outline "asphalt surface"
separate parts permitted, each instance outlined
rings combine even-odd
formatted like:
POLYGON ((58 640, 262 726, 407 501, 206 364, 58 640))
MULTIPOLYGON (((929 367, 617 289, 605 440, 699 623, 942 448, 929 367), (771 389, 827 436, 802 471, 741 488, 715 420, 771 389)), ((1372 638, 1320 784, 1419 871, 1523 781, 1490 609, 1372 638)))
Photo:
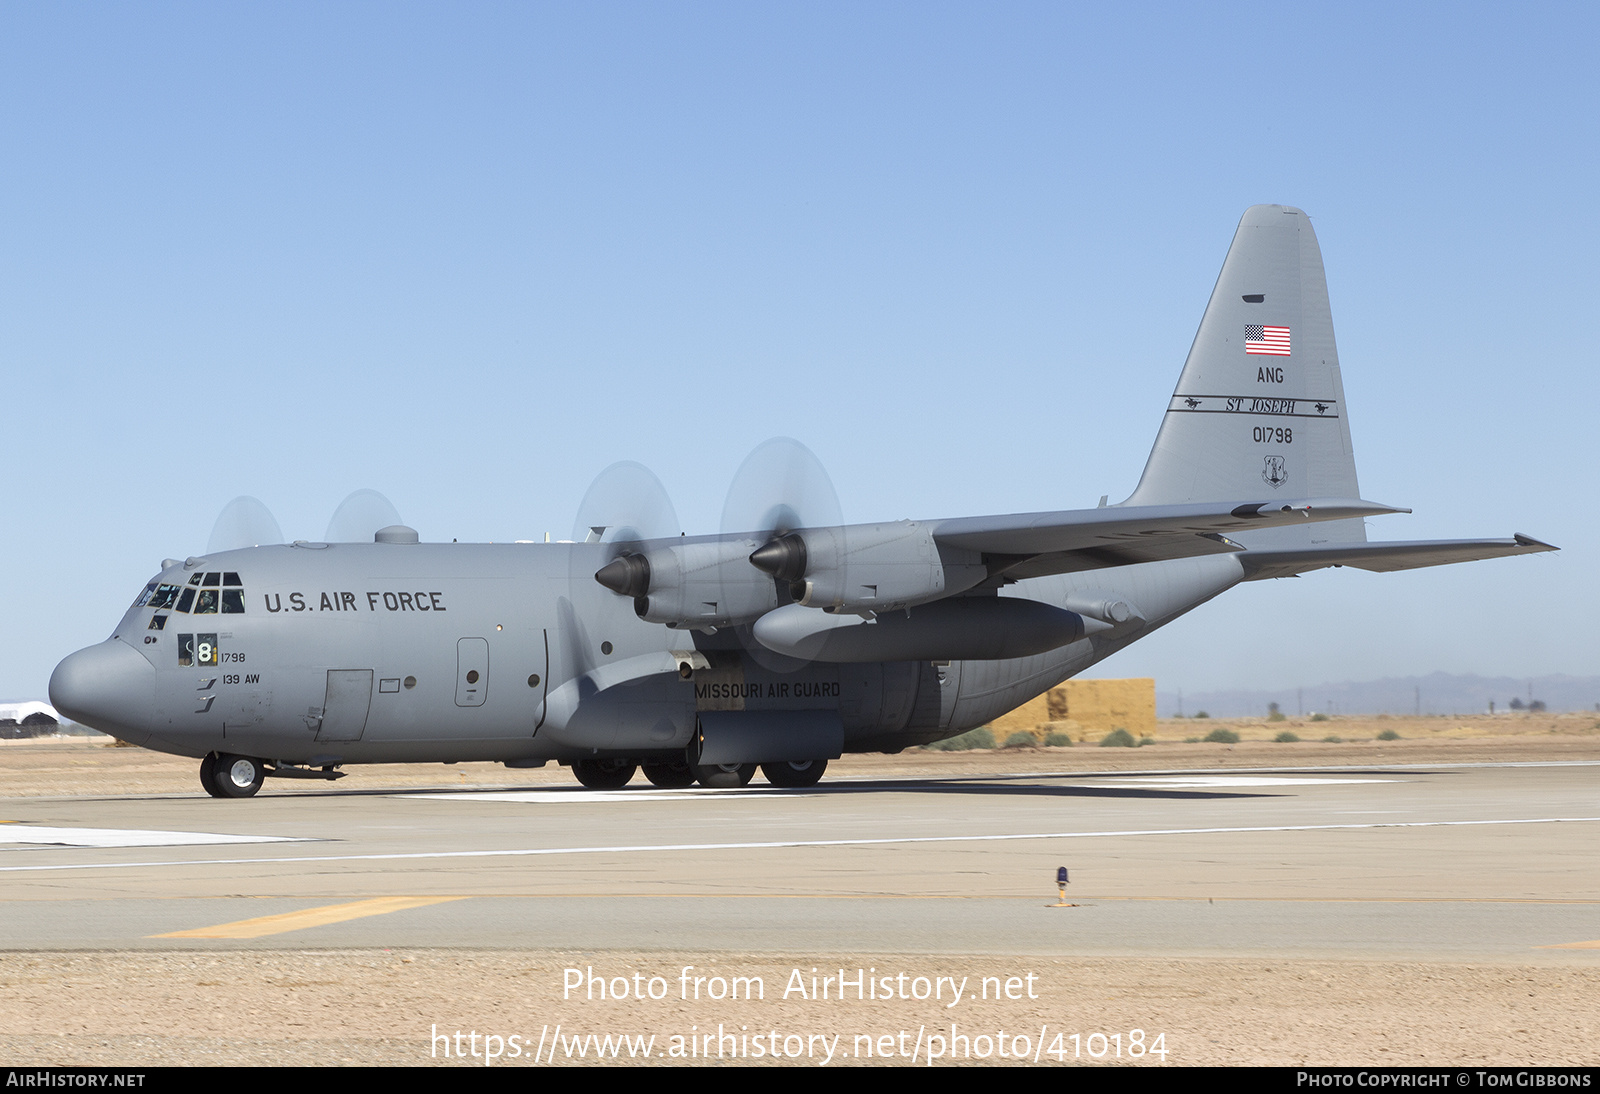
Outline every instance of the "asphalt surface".
POLYGON ((1037 773, 828 780, 812 791, 586 790, 554 785, 402 791, 316 785, 235 802, 190 794, 0 798, 0 949, 13 951, 313 949, 431 947, 770 953, 1055 954, 1155 957, 1312 957, 1594 965, 1600 954, 1600 764, 1595 761, 1128 773, 1037 773), (1068 908, 1057 905, 1056 869, 1069 867, 1068 908))

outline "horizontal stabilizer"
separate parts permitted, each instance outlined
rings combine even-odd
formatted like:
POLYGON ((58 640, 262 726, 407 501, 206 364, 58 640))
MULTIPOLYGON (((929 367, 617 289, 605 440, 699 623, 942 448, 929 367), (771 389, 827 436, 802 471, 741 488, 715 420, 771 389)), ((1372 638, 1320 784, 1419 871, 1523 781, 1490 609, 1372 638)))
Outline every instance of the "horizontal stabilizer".
POLYGON ((1509 539, 1410 541, 1374 542, 1273 550, 1250 550, 1239 556, 1248 580, 1293 576, 1325 567, 1348 566, 1375 572, 1389 572, 1525 554, 1554 551, 1558 548, 1521 534, 1509 539))

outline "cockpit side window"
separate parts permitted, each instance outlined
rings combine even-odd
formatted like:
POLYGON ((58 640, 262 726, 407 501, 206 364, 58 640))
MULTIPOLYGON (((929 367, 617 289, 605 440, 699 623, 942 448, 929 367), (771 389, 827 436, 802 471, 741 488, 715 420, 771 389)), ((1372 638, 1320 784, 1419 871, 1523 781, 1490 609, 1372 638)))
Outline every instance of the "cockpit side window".
POLYGON ((183 613, 204 614, 245 614, 244 592, 239 572, 196 572, 191 576, 187 586, 183 586, 152 583, 140 597, 139 607, 147 603, 158 609, 170 609, 183 613))
POLYGON ((149 603, 158 586, 158 582, 153 581, 148 584, 135 602, 135 607, 144 607, 149 603))

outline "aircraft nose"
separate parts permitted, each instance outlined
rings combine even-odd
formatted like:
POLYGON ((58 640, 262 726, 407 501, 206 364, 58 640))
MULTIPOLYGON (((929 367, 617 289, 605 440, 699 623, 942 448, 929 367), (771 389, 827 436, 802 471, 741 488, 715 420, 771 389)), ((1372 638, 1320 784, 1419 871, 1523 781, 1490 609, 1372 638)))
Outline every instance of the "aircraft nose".
POLYGON ((143 744, 150 736, 154 714, 156 673, 149 661, 120 640, 113 639, 72 653, 56 667, 48 684, 51 703, 59 712, 76 721, 136 744, 143 744))

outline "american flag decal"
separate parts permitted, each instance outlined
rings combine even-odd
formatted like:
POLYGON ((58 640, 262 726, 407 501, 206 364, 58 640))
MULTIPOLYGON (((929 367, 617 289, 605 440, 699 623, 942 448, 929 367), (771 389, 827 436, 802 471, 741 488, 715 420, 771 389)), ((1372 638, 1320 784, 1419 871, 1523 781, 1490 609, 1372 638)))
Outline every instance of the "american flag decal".
POLYGON ((1245 350, 1246 354, 1285 356, 1291 356, 1291 328, 1284 326, 1245 325, 1245 350))

